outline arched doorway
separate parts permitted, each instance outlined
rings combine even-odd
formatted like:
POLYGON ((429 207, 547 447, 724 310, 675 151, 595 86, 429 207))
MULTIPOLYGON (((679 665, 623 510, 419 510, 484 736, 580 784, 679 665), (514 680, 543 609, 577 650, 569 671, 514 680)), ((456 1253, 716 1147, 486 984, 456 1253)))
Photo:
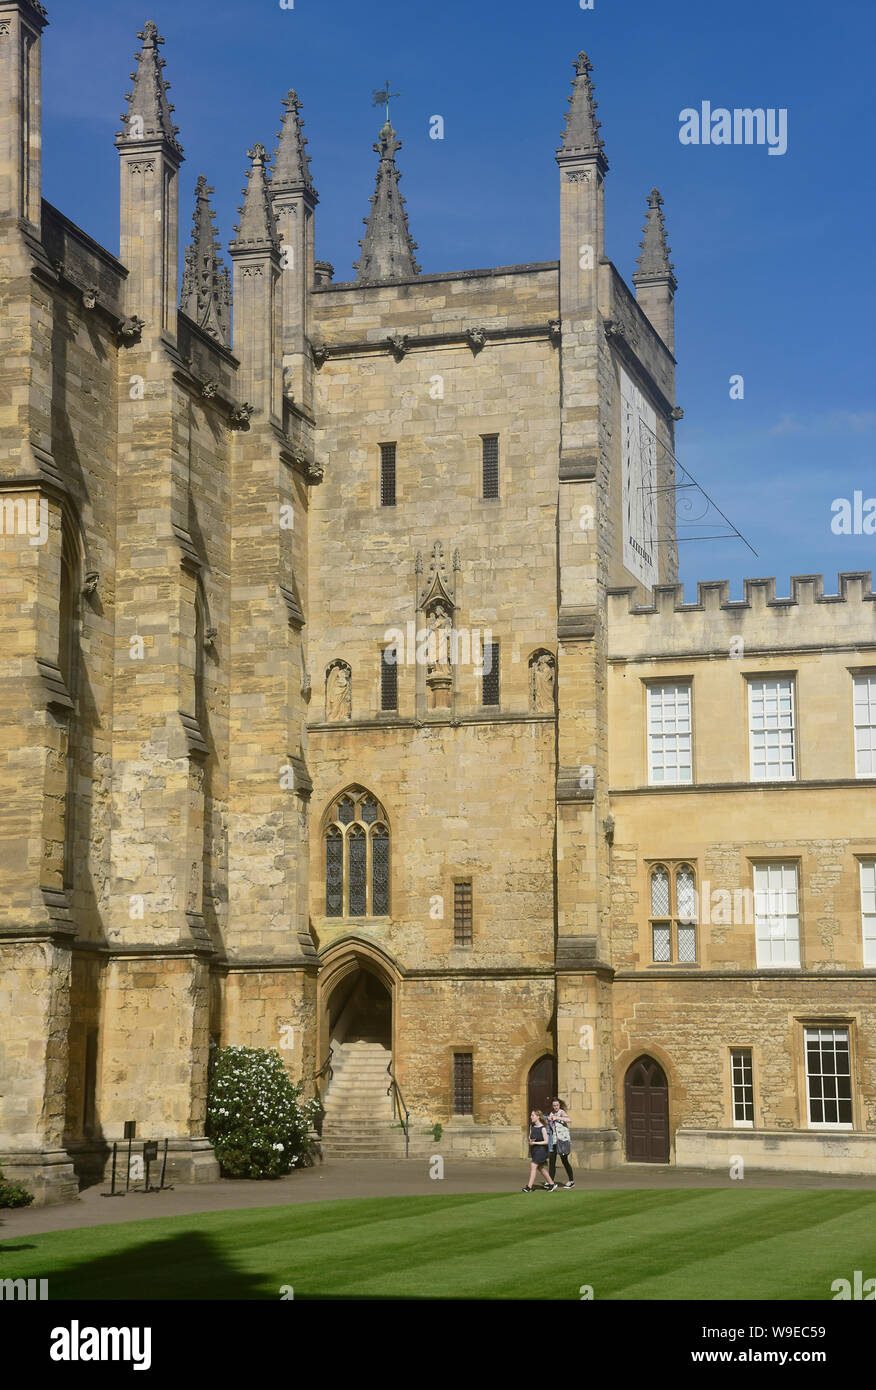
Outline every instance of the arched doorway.
POLYGON ((664 1071, 653 1058, 644 1055, 636 1059, 627 1070, 624 1087, 626 1127, 626 1159, 631 1162, 669 1163, 670 1154, 668 1086, 664 1071))
POLYGON ((330 1048, 330 1070, 321 1096, 324 1113, 321 1133, 323 1154, 335 1158, 380 1157, 394 1152, 392 1141, 400 1137, 391 1127, 399 1122, 393 1097, 391 1074, 393 1031, 393 997, 390 985, 378 964, 358 952, 334 969, 324 985, 322 1012, 324 1035, 330 1048))
POLYGON ((392 1001, 390 990, 376 972, 360 965, 339 979, 327 1000, 329 1044, 333 1049, 359 1042, 378 1044, 390 1051, 392 1044, 392 1001))
POLYGON ((537 1060, 529 1070, 527 1085, 527 1119, 533 1109, 548 1113, 553 1099, 557 1094, 557 1059, 551 1055, 545 1055, 537 1060))

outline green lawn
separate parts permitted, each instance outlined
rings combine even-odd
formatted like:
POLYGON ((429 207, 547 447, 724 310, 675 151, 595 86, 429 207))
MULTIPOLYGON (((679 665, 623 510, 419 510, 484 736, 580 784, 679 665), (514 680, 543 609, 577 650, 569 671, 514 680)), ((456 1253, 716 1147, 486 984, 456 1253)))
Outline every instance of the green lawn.
POLYGON ((425 1196, 337 1201, 168 1218, 0 1240, 0 1277, 48 1277, 50 1299, 279 1299, 281 1286, 292 1285, 295 1298, 474 1298, 579 1299, 581 1285, 592 1285, 594 1299, 830 1299, 833 1279, 876 1276, 876 1192, 843 1190, 697 1189, 662 1192, 651 1190, 425 1196))

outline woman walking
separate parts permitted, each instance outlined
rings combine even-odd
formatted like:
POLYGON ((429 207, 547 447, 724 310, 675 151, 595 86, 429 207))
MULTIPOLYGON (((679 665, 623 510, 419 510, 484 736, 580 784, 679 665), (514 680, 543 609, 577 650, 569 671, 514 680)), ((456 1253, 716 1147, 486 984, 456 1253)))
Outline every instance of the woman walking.
POLYGON ((561 1158, 568 1180, 564 1186, 568 1189, 574 1188, 574 1176, 569 1160, 571 1149, 570 1119, 561 1100, 555 1098, 552 1103, 551 1111, 548 1117, 549 1132, 549 1173, 551 1181, 555 1182, 557 1155, 561 1158))
POLYGON ((548 1156, 548 1142, 547 1121, 540 1111, 532 1110, 530 1117, 529 1138, 530 1160, 530 1170, 529 1183, 522 1188, 523 1192, 531 1192, 537 1172, 540 1171, 547 1180, 544 1186, 547 1191, 555 1191, 558 1185, 554 1182, 545 1166, 548 1156))

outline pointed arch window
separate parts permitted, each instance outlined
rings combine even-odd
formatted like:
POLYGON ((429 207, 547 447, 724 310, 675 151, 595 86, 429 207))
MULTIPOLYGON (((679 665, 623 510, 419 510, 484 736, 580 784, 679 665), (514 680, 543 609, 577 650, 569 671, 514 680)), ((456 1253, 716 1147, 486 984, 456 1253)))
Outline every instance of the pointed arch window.
POLYGON ((657 863, 650 868, 650 912, 652 943, 652 960, 656 963, 695 964, 697 959, 696 927, 698 912, 695 869, 687 861, 678 863, 657 863))
POLYGON ((326 915, 330 917, 388 916, 390 908, 390 835, 385 811, 373 795, 364 788, 354 787, 337 796, 327 815, 324 832, 326 889, 326 915))

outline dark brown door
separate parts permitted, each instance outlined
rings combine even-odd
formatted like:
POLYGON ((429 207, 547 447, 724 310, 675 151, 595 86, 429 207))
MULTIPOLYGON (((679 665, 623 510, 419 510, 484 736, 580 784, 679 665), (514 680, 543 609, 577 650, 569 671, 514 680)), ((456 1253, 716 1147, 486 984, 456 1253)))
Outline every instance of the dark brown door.
POLYGON ((627 1161, 641 1162, 668 1163, 670 1154, 668 1096, 668 1087, 665 1075, 658 1063, 648 1056, 641 1056, 629 1067, 625 1080, 626 1154, 627 1161))
POLYGON ((534 1063, 528 1075, 527 1119, 533 1109, 548 1113, 553 1099, 557 1093, 557 1065, 554 1057, 547 1054, 534 1063))

